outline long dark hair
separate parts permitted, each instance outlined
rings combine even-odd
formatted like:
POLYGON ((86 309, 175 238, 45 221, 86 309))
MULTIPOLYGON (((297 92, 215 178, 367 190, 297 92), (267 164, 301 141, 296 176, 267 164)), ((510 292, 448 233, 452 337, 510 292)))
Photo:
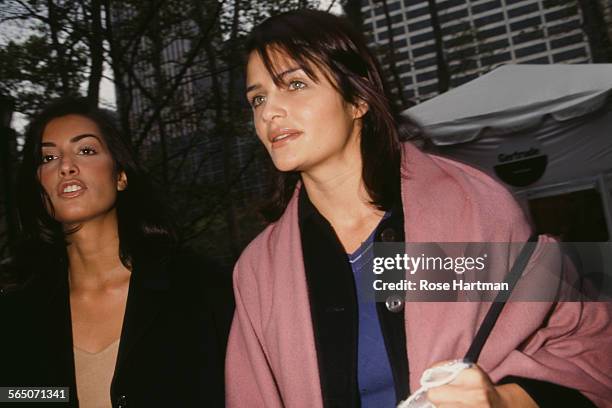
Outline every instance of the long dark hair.
MULTIPOLYGON (((54 119, 68 115, 77 115, 85 117, 97 125, 112 157, 116 173, 123 171, 127 177, 128 185, 125 190, 118 192, 116 206, 120 247, 119 254, 122 263, 127 267, 131 267, 135 258, 157 256, 163 256, 175 248, 175 235, 166 215, 165 209, 155 195, 147 177, 136 160, 129 141, 124 138, 112 113, 91 105, 85 98, 75 97, 65 97, 54 101, 44 108, 31 121, 26 132, 26 141, 23 151, 23 159, 19 172, 18 215, 21 237, 17 255, 17 265, 29 264, 26 253, 35 254, 47 262, 66 261, 66 233, 49 212, 46 205, 47 195, 38 178, 38 169, 42 162, 41 146, 43 133, 48 123, 54 119)), ((26 275, 30 274, 29 268, 19 268, 19 272, 26 275)))
MULTIPOLYGON (((372 203, 381 210, 388 210, 400 200, 400 181, 401 139, 398 127, 398 112, 390 101, 382 72, 376 59, 368 49, 363 38, 346 19, 323 11, 302 9, 270 17, 253 30, 246 45, 246 55, 256 52, 260 55, 266 68, 276 83, 280 81, 270 53, 278 50, 292 59, 314 80, 321 80, 314 75, 313 66, 319 66, 346 102, 356 104, 360 101, 365 101, 369 108, 362 120, 361 151, 363 165, 362 178, 372 203)), ((271 204, 265 208, 264 215, 271 221, 278 219, 286 207, 300 176, 294 172, 284 173, 273 169, 274 179, 271 204)), ((406 124, 405 129, 419 129, 415 124, 406 124)))

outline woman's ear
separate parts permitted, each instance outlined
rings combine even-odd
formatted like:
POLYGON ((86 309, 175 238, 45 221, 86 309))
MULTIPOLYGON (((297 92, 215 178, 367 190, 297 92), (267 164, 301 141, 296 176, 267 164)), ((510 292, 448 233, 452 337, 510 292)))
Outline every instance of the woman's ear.
POLYGON ((367 113, 369 109, 369 105, 364 100, 360 99, 358 99, 356 103, 352 105, 353 109, 353 118, 356 119, 360 119, 367 113))
POLYGON ((121 171, 118 176, 117 181, 117 189, 118 191, 122 191, 126 190, 128 185, 127 176, 125 172, 121 171))

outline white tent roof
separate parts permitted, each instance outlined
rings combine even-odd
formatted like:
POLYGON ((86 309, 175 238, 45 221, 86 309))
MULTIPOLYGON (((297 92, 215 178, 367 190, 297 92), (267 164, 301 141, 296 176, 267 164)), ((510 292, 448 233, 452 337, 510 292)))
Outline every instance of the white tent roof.
POLYGON ((538 125, 547 114, 559 121, 575 118, 599 109, 606 101, 612 90, 612 64, 584 64, 564 65, 505 65, 483 76, 405 111, 409 115, 424 127, 436 145, 447 145, 466 142, 476 139, 486 128, 500 135, 526 129, 538 125))

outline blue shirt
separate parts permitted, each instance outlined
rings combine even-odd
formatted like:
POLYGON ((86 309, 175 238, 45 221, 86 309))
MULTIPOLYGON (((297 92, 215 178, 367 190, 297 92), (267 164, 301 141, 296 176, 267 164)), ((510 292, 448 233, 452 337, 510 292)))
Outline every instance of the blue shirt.
POLYGON ((357 375, 362 408, 383 408, 396 406, 396 397, 392 372, 379 321, 372 287, 360 284, 363 274, 372 274, 373 248, 375 230, 362 245, 353 254, 347 254, 349 259, 355 280, 355 284, 357 292, 358 314, 358 360, 357 375))

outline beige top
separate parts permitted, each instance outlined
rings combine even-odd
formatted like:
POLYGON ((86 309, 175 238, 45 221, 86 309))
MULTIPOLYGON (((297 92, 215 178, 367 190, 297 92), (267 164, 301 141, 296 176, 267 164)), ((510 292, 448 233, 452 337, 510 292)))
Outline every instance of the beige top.
POLYGON ((110 387, 114 372, 119 344, 119 338, 104 349, 96 353, 91 353, 74 347, 75 370, 77 390, 79 405, 83 408, 107 408, 112 407, 110 396, 110 387))

